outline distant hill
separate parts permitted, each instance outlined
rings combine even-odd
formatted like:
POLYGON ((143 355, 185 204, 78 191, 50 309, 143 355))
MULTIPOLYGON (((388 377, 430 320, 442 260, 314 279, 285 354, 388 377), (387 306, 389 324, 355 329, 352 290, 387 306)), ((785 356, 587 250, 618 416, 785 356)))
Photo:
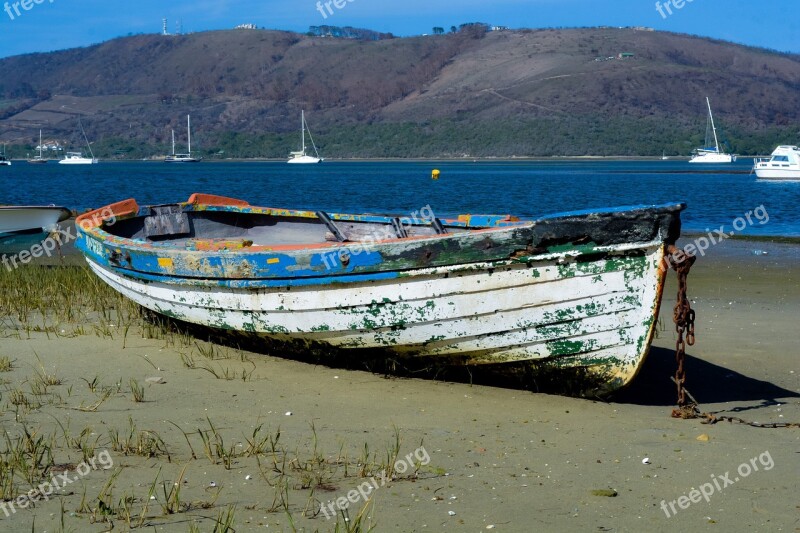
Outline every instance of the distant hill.
POLYGON ((10 154, 28 151, 37 144, 39 127, 50 141, 81 146, 76 117, 80 117, 99 157, 139 157, 166 152, 172 130, 183 140, 186 113, 193 115, 193 146, 209 157, 283 157, 299 143, 299 115, 302 108, 326 157, 445 157, 587 155, 687 155, 701 143, 705 129, 705 97, 709 95, 720 130, 733 149, 742 154, 768 153, 776 143, 800 143, 800 57, 685 35, 630 29, 552 29, 485 32, 483 27, 467 27, 457 33, 370 41, 308 36, 293 33, 253 29, 205 32, 179 36, 143 35, 121 38, 94 46, 45 54, 23 55, 0 60, 0 141, 11 144, 10 154))

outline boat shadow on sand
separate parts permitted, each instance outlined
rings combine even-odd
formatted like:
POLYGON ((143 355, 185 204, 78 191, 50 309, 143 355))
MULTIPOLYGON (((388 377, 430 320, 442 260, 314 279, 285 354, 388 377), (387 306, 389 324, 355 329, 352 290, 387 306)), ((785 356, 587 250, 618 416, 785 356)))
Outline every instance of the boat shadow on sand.
MULTIPOLYGON (((752 405, 733 410, 738 412, 783 404, 787 398, 799 398, 800 394, 769 382, 744 375, 735 371, 687 354, 684 364, 687 378, 685 385, 701 405, 737 402, 745 402, 752 405)), ((676 366, 674 351, 666 348, 653 347, 639 374, 628 387, 613 397, 613 402, 654 406, 667 406, 675 404, 677 395, 675 384, 669 379, 675 374, 676 366)))
MULTIPOLYGON (((162 316, 143 309, 145 319, 184 334, 231 348, 245 350, 258 354, 345 370, 364 371, 383 376, 388 379, 403 379, 412 378, 490 386, 541 393, 565 395, 621 403, 658 406, 674 405, 676 397, 675 386, 669 377, 675 374, 674 351, 653 347, 639 374, 628 387, 610 396, 601 398, 582 392, 597 388, 604 378, 593 377, 582 369, 565 369, 544 372, 529 363, 467 366, 453 360, 447 361, 396 357, 379 350, 337 350, 305 344, 297 345, 239 332, 225 331, 201 326, 162 316)), ((690 389, 703 403, 745 402, 762 401, 764 406, 777 404, 776 398, 800 397, 798 393, 752 378, 688 355, 685 364, 690 389)))

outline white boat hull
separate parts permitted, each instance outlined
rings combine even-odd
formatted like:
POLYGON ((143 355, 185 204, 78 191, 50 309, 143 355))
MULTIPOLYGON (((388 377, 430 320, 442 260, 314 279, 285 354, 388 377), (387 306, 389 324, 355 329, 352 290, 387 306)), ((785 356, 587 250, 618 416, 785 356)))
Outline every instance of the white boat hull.
POLYGON ((0 234, 39 229, 47 231, 51 231, 55 229, 59 221, 65 218, 68 212, 62 208, 48 207, 10 206, 8 207, 0 207, 0 234))
POLYGON ((110 286, 137 303, 158 313, 196 324, 263 335, 279 340, 316 344, 339 349, 381 349, 407 356, 428 356, 475 364, 485 364, 529 361, 560 368, 585 368, 597 376, 604 390, 612 390, 629 382, 636 374, 652 340, 665 273, 661 267, 665 248, 661 242, 642 245, 616 245, 607 258, 587 261, 567 252, 532 258, 530 262, 508 261, 413 270, 400 280, 355 282, 346 284, 283 288, 241 289, 208 284, 180 285, 134 279, 86 258, 93 271, 110 286), (644 251, 643 255, 625 255, 633 248, 644 251))
POLYGON ((163 162, 170 163, 195 163, 200 162, 200 158, 188 157, 167 157, 163 162))
POLYGON ((288 160, 288 163, 293 164, 311 164, 320 163, 323 159, 311 156, 306 155, 302 156, 294 157, 288 160))
POLYGON ((731 163, 735 161, 735 156, 728 154, 708 153, 695 155, 689 162, 692 163, 718 164, 722 164, 731 163))
POLYGON ((755 159, 754 171, 759 179, 784 180, 800 180, 800 150, 797 146, 781 145, 774 150, 769 159, 755 159))
POLYGON ((786 169, 764 168, 756 168, 755 171, 756 176, 760 179, 783 180, 800 180, 800 169, 786 169))
POLYGON ((65 165, 89 165, 98 163, 97 159, 85 158, 74 158, 72 159, 65 159, 59 160, 58 164, 65 165))

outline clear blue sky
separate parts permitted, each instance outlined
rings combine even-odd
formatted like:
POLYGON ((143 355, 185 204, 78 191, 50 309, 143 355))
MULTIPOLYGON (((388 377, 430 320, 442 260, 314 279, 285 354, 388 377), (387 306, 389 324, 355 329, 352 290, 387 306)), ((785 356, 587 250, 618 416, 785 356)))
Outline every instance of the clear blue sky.
POLYGON ((131 33, 156 33, 161 31, 162 18, 167 17, 172 32, 178 19, 182 20, 184 31, 198 31, 229 28, 242 23, 252 23, 265 28, 305 32, 310 25, 324 24, 363 27, 403 36, 429 33, 433 26, 448 27, 466 22, 477 21, 512 27, 647 26, 662 30, 707 36, 752 45, 800 53, 800 26, 797 15, 798 0, 670 0, 670 9, 662 8, 663 17, 651 0, 336 0, 344 7, 338 8, 331 3, 332 14, 322 6, 326 18, 318 11, 317 0, 12 0, 0 0, 0 57, 88 45, 131 33), (680 8, 673 7, 675 2, 684 5, 680 8))

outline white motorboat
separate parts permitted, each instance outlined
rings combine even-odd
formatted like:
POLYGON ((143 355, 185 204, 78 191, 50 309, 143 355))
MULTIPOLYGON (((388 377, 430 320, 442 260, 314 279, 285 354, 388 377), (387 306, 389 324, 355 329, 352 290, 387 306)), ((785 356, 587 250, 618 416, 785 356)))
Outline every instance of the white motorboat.
POLYGON ((202 158, 196 158, 191 155, 191 128, 190 115, 187 115, 187 153, 175 153, 175 140, 174 129, 172 132, 172 153, 165 158, 163 162, 172 163, 195 163, 200 162, 202 158))
POLYGON ((11 166, 11 161, 8 160, 5 155, 5 144, 3 147, 3 152, 0 156, 0 166, 11 166))
POLYGON ((761 158, 754 161, 754 171, 759 179, 784 180, 800 180, 800 148, 792 145, 781 145, 774 150, 770 158, 761 158))
POLYGON ((304 118, 304 111, 301 111, 301 135, 302 147, 301 151, 294 152, 290 152, 288 163, 297 164, 308 164, 319 163, 324 160, 320 157, 312 138, 311 133, 304 118), (316 156, 307 155, 306 153, 305 134, 307 130, 316 156))
POLYGON ((696 149, 693 156, 689 162, 693 163, 722 164, 735 162, 738 157, 734 154, 727 154, 720 149, 716 130, 710 105, 710 99, 707 97, 708 116, 705 142, 703 148, 696 149), (714 145, 711 146, 712 137, 714 145))

